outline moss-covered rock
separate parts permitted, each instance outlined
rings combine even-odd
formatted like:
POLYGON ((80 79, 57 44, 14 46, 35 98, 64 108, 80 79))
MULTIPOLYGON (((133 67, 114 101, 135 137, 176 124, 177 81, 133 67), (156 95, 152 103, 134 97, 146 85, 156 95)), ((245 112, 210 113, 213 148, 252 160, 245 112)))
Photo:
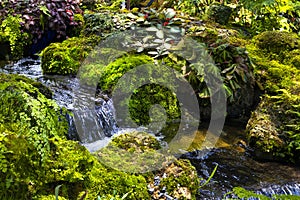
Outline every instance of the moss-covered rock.
POLYGON ((134 133, 129 133, 120 135, 116 137, 111 141, 111 145, 121 148, 127 151, 145 152, 145 151, 150 149, 157 150, 161 148, 161 146, 159 142, 155 137, 143 132, 132 132, 134 133))
POLYGON ((278 53, 288 50, 288 51, 299 48, 299 39, 297 35, 298 34, 293 33, 277 31, 266 31, 258 35, 254 38, 258 47, 261 49, 264 49, 276 54, 280 54, 278 53))
POLYGON ((41 52, 42 62, 42 69, 44 74, 48 74, 71 75, 76 75, 82 62, 87 56, 94 46, 98 44, 100 40, 100 38, 96 36, 92 36, 88 38, 82 38, 76 37, 70 38, 66 40, 61 43, 53 43, 51 44, 41 52))
MULTIPOLYGON (((121 106, 128 106, 131 118, 134 122, 140 125, 146 125, 151 122, 151 118, 148 113, 152 106, 156 104, 160 104, 166 111, 167 116, 169 120, 173 120, 180 117, 180 112, 177 99, 173 93, 169 89, 162 86, 158 84, 153 83, 153 84, 150 83, 137 88, 134 84, 130 85, 118 85, 120 92, 125 94, 129 92, 132 94, 131 99, 123 99, 120 103, 121 106)), ((135 68, 143 65, 145 68, 145 73, 148 73, 151 78, 152 74, 151 66, 146 66, 144 65, 148 64, 152 65, 154 60, 150 57, 146 55, 127 55, 120 58, 111 63, 105 67, 102 66, 103 70, 100 74, 99 88, 110 93, 113 91, 121 77, 131 70, 135 68)), ((138 74, 133 74, 130 78, 134 81, 138 82, 142 74, 136 73, 138 74)), ((160 78, 168 77, 168 73, 164 74, 162 73, 160 78)), ((118 116, 122 119, 123 116, 118 116)), ((142 75, 148 77, 146 74, 142 75)), ((125 118, 125 124, 127 121, 125 118)))
POLYGON ((179 103, 174 93, 169 89, 158 84, 147 84, 142 87, 135 89, 129 101, 129 110, 131 118, 139 125, 147 125, 152 122, 154 123, 164 119, 166 116, 166 122, 173 122, 179 119, 181 115, 179 103), (156 107, 153 105, 159 105, 162 107, 156 107), (163 108, 164 112, 160 109, 163 108))
POLYGON ((61 110, 53 101, 48 99, 40 92, 38 88, 34 87, 35 82, 27 78, 16 75, 8 75, 0 74, 0 86, 2 103, 0 107, 0 119, 1 147, 3 151, 1 151, 2 163, 0 172, 2 183, 0 187, 4 195, 20 195, 20 197, 28 197, 30 190, 36 191, 33 185, 40 186, 43 178, 42 174, 37 174, 42 165, 44 168, 46 160, 51 156, 51 145, 50 138, 66 138, 67 130, 67 124, 61 112, 61 110), (6 163, 13 163, 8 166, 6 163), (14 194, 17 190, 18 192, 14 194))
MULTIPOLYGON (((188 160, 180 159, 170 164, 159 172, 157 176, 161 177, 161 182, 158 186, 154 187, 154 191, 152 195, 153 199, 159 199, 159 191, 162 191, 165 186, 167 193, 171 196, 177 199, 194 199, 199 187, 200 182, 195 168, 191 164, 188 160)), ((153 182, 152 185, 153 187, 153 182)))
POLYGON ((154 171, 161 168, 175 158, 164 155, 161 151, 162 150, 158 141, 152 136, 146 133, 142 132, 130 132, 118 136, 113 138, 113 140, 104 148, 100 150, 97 154, 98 159, 103 163, 108 166, 113 168, 131 173, 142 173, 154 171))
POLYGON ((118 81, 125 73, 134 68, 143 65, 150 63, 153 63, 154 60, 149 56, 145 55, 126 55, 110 63, 106 66, 104 67, 100 77, 99 84, 99 86, 102 90, 110 92, 113 90, 116 85, 118 81))
MULTIPOLYGON (((199 179, 195 169, 188 160, 179 160, 163 151, 158 141, 152 135, 142 132, 129 132, 124 134, 114 137, 110 143, 104 148, 98 151, 96 154, 99 160, 106 165, 115 168, 134 173, 148 172, 143 175, 150 189, 151 199, 159 199, 159 192, 160 194, 165 186, 167 194, 178 199, 195 199, 195 195, 199 186, 199 179), (154 183, 154 182, 159 176, 160 184, 154 183)), ((143 199, 149 198, 149 196, 144 196, 143 199)))
POLYGON ((248 134, 247 132, 248 137, 249 145, 255 149, 255 153, 257 157, 264 159, 270 159, 268 160, 274 159, 276 154, 283 150, 284 146, 286 145, 283 139, 280 135, 278 127, 278 122, 276 118, 276 115, 272 114, 275 110, 271 110, 270 101, 270 97, 265 97, 261 102, 257 109, 253 112, 251 118, 247 125, 248 134))
POLYGON ((253 114, 247 125, 247 135, 250 146, 254 147, 257 157, 264 159, 277 159, 289 162, 300 162, 299 157, 300 159, 300 139, 299 135, 300 131, 300 117, 300 98, 298 94, 289 93, 289 92, 283 89, 281 94, 270 96, 265 95, 260 104, 253 114))
MULTIPOLYGON (((84 147, 75 141, 70 141, 66 139, 67 130, 68 128, 60 109, 53 101, 46 98, 41 92, 45 92, 46 89, 30 79, 16 75, 8 75, 0 74, 0 94, 2 102, 0 109, 0 179, 1 199, 47 199, 52 198, 56 187, 61 184, 59 191, 60 199, 76 199, 84 196, 88 199, 115 197, 120 199, 125 196, 129 199, 150 199, 150 195, 148 192, 147 184, 152 180, 153 175, 149 174, 126 173, 122 171, 114 169, 108 165, 110 163, 101 163, 84 147), (33 85, 39 86, 39 88, 34 87, 33 85)), ((112 148, 123 149, 124 153, 129 152, 133 152, 138 153, 145 152, 146 157, 141 161, 148 161, 142 164, 152 167, 153 160, 149 159, 155 156, 163 163, 167 158, 162 154, 156 153, 160 146, 159 142, 154 137, 147 134, 139 134, 135 135, 125 134, 113 139, 112 143, 108 146, 104 152, 113 153, 108 155, 110 160, 116 159, 115 152, 110 151, 112 148)), ((195 180, 183 178, 178 183, 188 190, 188 195, 195 190, 189 190, 190 186, 196 184, 195 180)), ((181 166, 186 171, 185 176, 190 175, 190 170, 195 170, 192 168, 187 169, 183 167, 189 165, 185 164, 181 166)), ((124 155, 119 156, 118 161, 126 162, 124 155)), ((183 176, 182 173, 177 176, 183 176)), ((133 161, 129 159, 128 162, 133 161)), ((156 162, 160 161, 155 159, 156 162)))
POLYGON ((299 162, 299 150, 300 144, 298 135, 300 128, 299 114, 300 100, 299 93, 300 87, 299 83, 300 79, 300 70, 297 68, 296 59, 291 63, 292 57, 299 55, 299 50, 293 50, 296 46, 297 42, 296 37, 293 37, 287 33, 280 33, 274 32, 275 36, 279 34, 281 39, 276 43, 273 50, 266 48, 272 48, 270 41, 275 40, 276 37, 270 35, 273 32, 267 32, 266 34, 262 33, 259 37, 266 35, 270 38, 259 42, 266 42, 264 46, 260 43, 246 45, 250 56, 255 64, 255 71, 257 79, 265 90, 265 94, 260 104, 252 115, 247 126, 247 131, 250 145, 255 148, 256 152, 263 158, 269 158, 278 159, 286 161, 299 162), (278 55, 286 55, 284 58, 278 55), (285 45, 280 46, 281 43, 285 45))

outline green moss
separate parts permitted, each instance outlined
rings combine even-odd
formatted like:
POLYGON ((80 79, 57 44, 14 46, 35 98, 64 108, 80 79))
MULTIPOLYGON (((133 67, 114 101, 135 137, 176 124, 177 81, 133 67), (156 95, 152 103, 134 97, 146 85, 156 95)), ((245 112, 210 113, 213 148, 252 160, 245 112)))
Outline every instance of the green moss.
MULTIPOLYGON (((268 47, 260 46, 264 43, 259 44, 246 45, 250 56, 255 64, 255 72, 258 80, 264 87, 266 94, 262 99, 261 103, 252 115, 247 127, 250 145, 254 147, 262 155, 274 159, 279 159, 294 162, 299 162, 299 158, 300 140, 298 136, 300 128, 299 113, 300 113, 299 106, 300 99, 299 94, 300 87, 299 83, 300 79, 300 71, 297 67, 297 55, 299 55, 299 49, 292 50, 296 47, 296 38, 286 33, 279 33, 281 40, 276 44, 278 48, 274 50, 269 52, 268 47), (286 55, 284 59, 278 55, 286 55), (283 48, 279 48, 279 47, 282 42, 283 48), (294 42, 294 46, 290 45, 294 42)), ((265 33, 269 38, 269 42, 272 41, 271 36, 271 32, 265 33)), ((267 46, 268 42, 262 40, 267 46)), ((277 32, 274 33, 276 37, 277 32)), ((260 37, 264 35, 263 33, 260 37)))
POLYGON ((100 161, 110 167, 131 173, 142 173, 151 171, 159 169, 163 167, 163 163, 167 163, 171 159, 175 158, 168 157, 160 153, 160 145, 158 141, 152 136, 146 133, 142 132, 130 132, 118 136, 113 138, 113 140, 104 148, 97 152, 97 156, 100 161))
POLYGON ((135 67, 149 63, 153 63, 153 59, 150 57, 146 55, 126 55, 112 62, 106 66, 101 74, 101 77, 99 82, 99 86, 102 90, 107 91, 109 92, 113 90, 117 83, 120 78, 127 72, 135 67))
POLYGON ((178 160, 171 164, 163 170, 162 169, 163 173, 166 173, 166 178, 163 178, 160 185, 160 188, 166 187, 166 190, 169 194, 177 199, 196 199, 194 195, 198 192, 200 182, 195 169, 190 163, 188 160, 180 159, 182 160, 178 160))
POLYGON ((282 62, 285 64, 290 65, 294 67, 298 70, 300 70, 300 49, 295 49, 295 50, 288 52, 286 52, 284 61, 282 62))
MULTIPOLYGON (((34 197, 33 200, 54 200, 56 198, 55 195, 41 195, 34 197)), ((66 198, 59 196, 58 195, 58 200, 68 200, 66 198)))
POLYGON ((256 62, 256 73, 259 78, 258 80, 262 83, 268 95, 265 95, 262 99, 261 103, 252 115, 247 127, 250 145, 254 147, 259 153, 261 157, 268 157, 274 159, 285 159, 295 162, 299 162, 299 139, 297 136, 299 132, 299 112, 300 114, 299 105, 300 100, 299 91, 300 71, 294 66, 283 64, 276 60, 268 60, 264 53, 261 53, 261 57, 259 56, 259 52, 264 52, 259 49, 252 48, 250 52, 250 56, 253 54, 256 62))
POLYGON ((99 43, 100 39, 101 38, 94 36, 87 38, 78 38, 74 37, 66 40, 61 43, 53 43, 51 44, 41 52, 42 60, 42 65, 43 73, 46 74, 73 75, 77 74, 80 66, 84 59, 88 56, 89 52, 93 49, 93 47, 99 43))
POLYGON ((280 137, 279 129, 277 120, 276 115, 272 114, 275 110, 272 109, 270 105, 271 105, 270 98, 266 96, 261 102, 258 108, 253 112, 250 120, 247 125, 247 130, 248 130, 247 134, 249 145, 255 148, 257 156, 261 157, 265 159, 274 159, 274 156, 283 150, 285 145, 286 145, 282 137, 280 137))
POLYGON ((175 120, 180 118, 181 114, 180 113, 180 108, 179 103, 175 95, 172 91, 167 88, 157 84, 147 84, 133 91, 133 95, 131 97, 129 101, 129 110, 131 119, 139 125, 146 125, 152 122, 154 123, 159 120, 163 120, 165 116, 167 122, 171 122, 175 120), (166 111, 161 113, 161 110, 152 109, 154 105, 160 105, 166 111), (149 114, 147 113, 152 112, 149 114))
POLYGON ((255 72, 257 76, 258 81, 262 84, 268 93, 275 93, 280 89, 287 89, 294 85, 295 85, 295 81, 299 81, 300 77, 299 75, 299 71, 292 63, 292 58, 296 58, 298 51, 299 50, 295 50, 288 52, 284 50, 278 54, 281 54, 283 51, 286 55, 286 59, 283 60, 275 54, 264 49, 260 49, 257 45, 253 44, 247 45, 247 50, 252 60, 255 64, 255 72))
MULTIPOLYGON (((55 189, 58 185, 62 185, 59 191, 60 199, 77 199, 83 196, 87 199, 94 199, 98 197, 120 199, 126 196, 127 199, 150 199, 147 186, 154 176, 150 173, 142 174, 134 173, 135 162, 143 166, 154 167, 153 163, 161 163, 160 167, 166 166, 162 164, 173 159, 159 153, 160 144, 154 137, 144 133, 125 134, 114 138, 110 144, 96 158, 84 147, 75 141, 70 141, 66 139, 67 126, 61 111, 53 101, 48 99, 34 86, 35 82, 26 78, 16 75, 6 75, 0 74, 0 81, 1 98, 0 115, 0 181, 1 199, 48 199, 54 197, 55 189), (126 164, 133 167, 129 173, 122 172, 125 168, 121 166, 122 171, 113 169, 111 164, 126 164), (138 154, 144 153, 141 160, 132 160, 132 156, 126 158, 126 152, 138 154), (107 162, 102 162, 99 156, 107 156, 107 162), (123 151, 117 156, 115 149, 123 151), (155 158, 154 161, 148 158, 155 158)), ((195 173, 193 168, 184 168, 188 164, 179 164, 186 172, 179 175, 195 173)), ((187 187, 191 187, 187 179, 174 180, 187 187)), ((196 182, 192 179, 191 185, 196 182)))
POLYGON ((135 132, 128 134, 130 133, 119 135, 118 137, 114 137, 112 141, 111 140, 111 145, 121 148, 128 151, 129 149, 134 148, 134 150, 139 152, 143 152, 150 149, 157 150, 161 148, 160 144, 157 139, 150 135, 142 132, 135 132))
POLYGON ((105 169, 101 163, 95 163, 94 168, 88 173, 89 177, 89 181, 87 187, 89 188, 88 193, 88 199, 94 199, 98 196, 105 196, 113 194, 118 195, 122 197, 126 194, 128 194, 127 199, 149 199, 149 196, 147 188, 147 183, 145 178, 141 175, 136 175, 115 170, 106 168, 105 169))
POLYGON ((105 10, 116 11, 120 9, 120 6, 122 2, 122 0, 117 0, 115 1, 105 1, 102 3, 98 5, 96 10, 105 10))
POLYGON ((100 78, 104 71, 105 66, 119 58, 125 54, 127 56, 126 52, 120 51, 113 48, 99 48, 101 49, 96 49, 90 52, 88 58, 85 60, 84 65, 82 65, 77 76, 78 77, 80 77, 80 81, 85 84, 90 85, 97 86, 100 78))
POLYGON ((0 126, 1 148, 5 151, 1 151, 2 163, 0 172, 1 182, 0 186, 4 196, 7 195, 19 196, 24 198, 31 194, 36 192, 35 185, 38 189, 43 181, 43 172, 39 174, 41 168, 45 167, 47 161, 51 156, 51 145, 50 138, 66 138, 67 130, 67 124, 63 116, 59 107, 52 101, 46 98, 38 89, 34 87, 33 81, 17 75, 8 75, 0 74, 0 91, 2 103, 0 107, 0 126), (7 163, 11 163, 8 168, 7 163))
POLYGON ((238 197, 236 198, 228 198, 231 199, 254 199, 252 198, 263 200, 272 200, 270 199, 279 200, 284 199, 295 200, 299 199, 299 196, 297 195, 284 195, 286 194, 278 195, 272 195, 272 197, 269 197, 261 194, 257 194, 254 192, 241 187, 234 187, 232 191, 233 192, 230 192, 225 195, 227 200, 227 195, 229 194, 233 194, 238 197))
MULTIPOLYGON (((1 199, 28 199, 51 198, 57 185, 62 185, 59 195, 67 199, 77 199, 77 197, 82 195, 82 191, 87 191, 89 199, 94 199, 98 196, 109 195, 114 194, 116 190, 118 195, 122 196, 129 192, 129 199, 141 199, 148 196, 146 180, 142 175, 131 175, 108 168, 98 162, 96 158, 84 147, 77 142, 66 140, 67 126, 60 109, 53 101, 46 98, 42 95, 38 89, 33 86, 34 82, 32 80, 16 75, 0 75, 0 94, 2 102, 0 109, 0 181, 1 199)), ((159 143, 153 140, 153 147, 159 143)))
MULTIPOLYGON (((167 118, 171 121, 180 117, 179 103, 176 97, 171 90, 161 85, 152 83, 146 84, 138 88, 136 88, 135 84, 132 84, 134 82, 143 81, 140 76, 140 73, 131 75, 132 82, 130 84, 132 85, 123 85, 118 88, 122 93, 128 93, 128 92, 132 93, 131 99, 123 99, 119 106, 128 106, 129 108, 130 116, 133 121, 140 125, 146 125, 153 121, 148 113, 153 105, 158 104, 162 106, 166 110, 167 118)), ((109 64, 100 72, 101 76, 99 83, 99 87, 103 90, 111 93, 114 89, 120 78, 132 69, 139 66, 144 65, 145 69, 144 72, 148 74, 151 78, 156 76, 152 74, 152 68, 154 68, 149 65, 145 66, 145 64, 150 64, 154 61, 152 58, 146 55, 126 55, 109 64)), ((168 80, 168 85, 169 83, 168 77, 171 76, 168 71, 165 71, 160 74, 162 82, 168 80)), ((125 119, 125 123, 129 120, 126 115, 125 119)), ((160 114, 158 113, 152 113, 155 114, 160 114)), ((125 116, 120 116, 121 118, 125 116)), ((144 74, 142 75, 148 76, 144 74)))
POLYGON ((244 37, 238 34, 237 35, 233 35, 228 38, 229 43, 234 46, 238 47, 242 47, 245 48, 248 43, 249 45, 249 41, 246 39, 244 39, 244 37))
MULTIPOLYGON (((166 186, 168 194, 178 199, 195 199, 195 196, 199 187, 199 179, 195 169, 188 160, 176 160, 176 158, 166 153, 162 154, 159 142, 152 136, 143 132, 129 132, 114 137, 112 141, 104 148, 98 151, 97 154, 99 161, 113 168, 121 169, 132 173, 143 172, 149 172, 143 174, 144 178, 155 191, 151 194, 155 200, 158 191, 162 190, 162 188, 166 186), (161 182, 159 186, 154 186, 154 179, 155 175, 161 177, 161 182)), ((142 199, 148 199, 149 195, 142 197, 142 199)))
POLYGON ((273 53, 278 54, 281 52, 288 50, 288 51, 299 48, 298 47, 299 39, 297 35, 294 33, 275 31, 267 31, 258 35, 254 38, 258 47, 262 49, 265 49, 273 53))
POLYGON ((266 196, 254 193, 255 192, 250 191, 240 187, 234 187, 233 189, 233 193, 237 195, 239 199, 246 199, 253 198, 257 198, 261 200, 270 200, 270 198, 266 196))

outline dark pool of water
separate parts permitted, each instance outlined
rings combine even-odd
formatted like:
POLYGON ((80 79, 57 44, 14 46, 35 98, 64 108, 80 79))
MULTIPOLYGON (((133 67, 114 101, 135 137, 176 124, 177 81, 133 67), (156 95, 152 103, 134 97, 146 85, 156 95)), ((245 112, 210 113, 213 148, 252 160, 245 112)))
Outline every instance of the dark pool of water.
POLYGON ((224 148, 215 148, 199 151, 197 150, 186 154, 182 157, 189 159, 196 168, 199 175, 205 179, 208 179, 215 166, 218 165, 217 170, 210 182, 205 186, 199 190, 198 199, 222 199, 227 192, 232 190, 233 187, 243 187, 249 190, 257 191, 257 193, 271 196, 273 194, 289 194, 300 195, 300 167, 273 162, 259 162, 255 160, 246 152, 240 152, 234 149, 224 148), (205 154, 202 152, 207 151, 205 154))

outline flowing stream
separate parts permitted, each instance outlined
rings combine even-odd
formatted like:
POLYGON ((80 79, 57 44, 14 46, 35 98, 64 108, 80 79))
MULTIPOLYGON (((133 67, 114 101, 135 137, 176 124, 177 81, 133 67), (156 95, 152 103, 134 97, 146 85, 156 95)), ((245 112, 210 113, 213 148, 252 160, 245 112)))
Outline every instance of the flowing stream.
MULTIPOLYGON (((299 195, 300 200, 300 168, 297 166, 286 165, 281 163, 271 162, 259 162, 254 160, 244 148, 242 144, 244 127, 233 125, 226 125, 221 136, 215 148, 195 150, 184 154, 182 157, 189 159, 196 168, 200 176, 207 180, 215 165, 219 165, 217 171, 209 183, 204 187, 199 190, 198 199, 222 199, 226 193, 230 191, 233 187, 239 186, 254 191, 259 194, 264 194, 270 196, 273 194, 290 194, 299 195)), ((85 92, 90 89, 81 87, 76 77, 56 76, 43 75, 42 72, 39 59, 25 58, 13 64, 9 64, 0 69, 0 72, 11 74, 21 74, 38 81, 49 87, 53 92, 53 98, 59 106, 65 107, 74 113, 73 117, 67 115, 70 127, 69 134, 70 139, 80 140, 90 151, 94 151, 106 145, 110 141, 110 136, 122 132, 118 127, 114 119, 114 110, 113 103, 106 95, 100 95, 93 97, 85 92), (80 107, 74 107, 74 91, 81 102, 80 107), (79 130, 74 121, 76 117, 82 118, 80 126, 84 130, 79 130), (94 128, 88 136, 80 134, 88 127, 89 131, 92 124, 94 128), (92 108, 84 102, 91 101, 96 102, 92 108)), ((197 148, 197 144, 201 142, 205 134, 205 129, 198 131, 192 147, 197 148)))

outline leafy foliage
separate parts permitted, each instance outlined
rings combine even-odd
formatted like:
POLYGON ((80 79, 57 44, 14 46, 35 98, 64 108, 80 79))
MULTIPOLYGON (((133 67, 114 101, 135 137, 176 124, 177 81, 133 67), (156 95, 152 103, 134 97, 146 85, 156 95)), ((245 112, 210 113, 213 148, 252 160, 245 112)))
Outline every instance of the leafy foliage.
MULTIPOLYGON (((220 74, 223 81, 223 86, 226 92, 228 99, 228 106, 232 106, 240 109, 242 115, 248 115, 250 107, 251 107, 255 100, 253 97, 254 89, 256 84, 253 72, 253 65, 244 46, 247 42, 242 39, 236 39, 241 37, 235 30, 216 28, 211 25, 205 25, 207 26, 190 27, 189 33, 194 39, 203 45, 202 48, 208 51, 208 54, 212 57, 216 67, 207 67, 207 69, 202 66, 192 65, 186 65, 184 75, 203 101, 201 102, 205 104, 205 100, 211 96, 205 82, 204 78, 207 72, 220 74), (220 70, 217 72, 211 72, 216 69, 220 70)), ((228 109, 229 115, 231 111, 228 109)))
POLYGON ((15 16, 8 15, 2 22, 0 28, 1 31, 0 36, 0 43, 2 43, 9 42, 11 51, 11 57, 15 59, 21 58, 23 56, 24 48, 28 45, 30 44, 30 40, 31 38, 28 33, 24 33, 21 29, 21 25, 19 24, 23 21, 22 20, 19 15, 15 16))
POLYGON ((296 19, 299 15, 298 11, 299 3, 298 1, 278 0, 258 0, 254 1, 240 0, 237 6, 235 6, 237 15, 235 20, 245 26, 249 26, 250 30, 254 35, 265 31, 278 30, 282 30, 298 32, 299 30, 299 23, 296 19))
MULTIPOLYGON (((74 19, 74 14, 81 14, 81 11, 78 5, 78 1, 74 0, 66 0, 56 1, 48 0, 44 1, 36 0, 30 0, 26 1, 20 0, 8 0, 6 1, 1 1, 0 6, 0 22, 5 21, 7 17, 18 15, 21 19, 17 22, 19 22, 20 30, 24 34, 28 34, 27 37, 31 36, 34 45, 39 40, 46 35, 48 31, 55 31, 57 39, 65 39, 67 36, 67 31, 81 24, 74 19)), ((13 49, 15 44, 16 43, 11 43, 13 49)), ((16 31, 15 27, 12 31, 16 31)), ((11 37, 16 36, 16 33, 11 37)), ((3 25, 9 27, 10 21, 9 25, 3 25)))
POLYGON ((180 10, 190 15, 191 16, 200 16, 206 13, 207 13, 208 10, 210 5, 211 5, 216 1, 214 0, 196 0, 192 1, 184 0, 173 0, 172 3, 172 4, 176 10, 180 10))
POLYGON ((114 26, 113 18, 111 14, 109 13, 96 13, 92 14, 86 13, 84 16, 86 24, 84 28, 84 34, 86 35, 90 35, 92 34, 104 36, 105 32, 106 34, 111 32, 114 26))
POLYGON ((35 184, 39 187, 39 181, 44 177, 37 177, 36 173, 42 165, 44 168, 47 160, 51 157, 51 143, 50 138, 60 137, 65 139, 67 132, 67 124, 58 106, 53 101, 49 100, 42 95, 39 90, 32 85, 32 81, 23 77, 14 75, 9 76, 1 74, 0 79, 0 86, 2 103, 0 109, 0 119, 1 123, 0 127, 1 137, 1 158, 2 156, 0 175, 2 184, 0 186, 4 196, 9 194, 13 195, 16 190, 20 196, 26 197, 30 188, 28 184, 35 184), (6 163, 11 163, 9 168, 6 163))

